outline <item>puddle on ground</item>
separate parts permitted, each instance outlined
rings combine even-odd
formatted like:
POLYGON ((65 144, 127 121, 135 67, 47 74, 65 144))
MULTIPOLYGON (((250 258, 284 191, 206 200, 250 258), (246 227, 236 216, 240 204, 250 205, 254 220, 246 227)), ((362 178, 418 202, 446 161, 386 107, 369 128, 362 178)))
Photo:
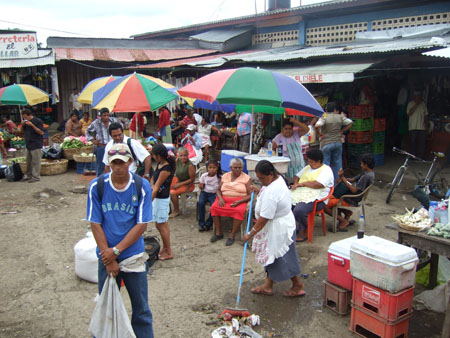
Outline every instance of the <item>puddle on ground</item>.
MULTIPOLYGON (((309 274, 308 278, 302 280, 305 285, 305 290, 307 294, 303 297, 287 298, 282 296, 282 292, 291 287, 291 282, 287 281, 274 284, 274 296, 262 296, 251 294, 250 289, 256 285, 244 282, 242 287, 240 307, 248 309, 249 312, 259 315, 261 320, 261 326, 257 327, 256 331, 265 337, 270 335, 273 337, 291 337, 295 336, 293 331, 292 322, 296 325, 309 322, 316 311, 322 311, 323 293, 324 288, 323 282, 327 277, 327 266, 315 267, 316 274, 309 274)), ((226 294, 223 301, 226 303, 231 299, 235 299, 236 295, 226 294)), ((261 279, 260 283, 264 282, 261 279)))

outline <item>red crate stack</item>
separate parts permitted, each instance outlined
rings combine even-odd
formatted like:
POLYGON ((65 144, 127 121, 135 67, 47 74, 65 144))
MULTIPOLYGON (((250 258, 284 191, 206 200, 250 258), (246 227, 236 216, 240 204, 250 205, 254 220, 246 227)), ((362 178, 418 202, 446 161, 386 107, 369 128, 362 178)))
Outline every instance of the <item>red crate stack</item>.
POLYGON ((395 338, 400 336, 406 338, 408 335, 408 323, 412 313, 412 305, 414 293, 414 287, 410 287, 399 292, 395 293, 390 293, 358 279, 353 278, 352 299, 351 306, 352 306, 350 330, 363 337, 370 337, 375 334, 381 337, 390 338, 395 338))

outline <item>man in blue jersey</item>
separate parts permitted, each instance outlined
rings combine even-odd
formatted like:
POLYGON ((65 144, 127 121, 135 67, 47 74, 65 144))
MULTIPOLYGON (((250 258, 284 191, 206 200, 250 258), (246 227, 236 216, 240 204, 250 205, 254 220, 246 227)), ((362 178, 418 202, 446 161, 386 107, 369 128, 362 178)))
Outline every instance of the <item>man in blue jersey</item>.
POLYGON ((136 337, 153 337, 152 316, 148 303, 147 263, 144 259, 138 272, 122 272, 118 264, 130 257, 142 255, 145 251, 144 241, 142 235, 146 229, 148 222, 152 220, 152 192, 149 182, 135 176, 129 172, 129 167, 133 161, 131 152, 127 144, 114 144, 108 152, 111 173, 100 176, 91 182, 88 193, 87 210, 87 220, 91 222, 91 228, 97 244, 97 254, 99 258, 98 273, 98 283, 100 294, 107 276, 112 274, 117 280, 120 288, 120 280, 123 280, 131 300, 132 308, 132 314, 131 323, 136 337), (99 184, 97 180, 103 180, 103 184, 99 184), (139 179, 142 184, 136 184, 139 179))

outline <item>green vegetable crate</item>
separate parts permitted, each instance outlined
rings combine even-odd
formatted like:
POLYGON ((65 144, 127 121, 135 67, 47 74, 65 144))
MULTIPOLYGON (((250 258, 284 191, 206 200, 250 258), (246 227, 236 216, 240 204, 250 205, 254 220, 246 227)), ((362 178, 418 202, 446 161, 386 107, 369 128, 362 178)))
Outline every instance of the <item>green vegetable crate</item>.
POLYGON ((368 118, 366 119, 355 119, 354 118, 352 127, 349 129, 352 131, 369 131, 374 129, 374 119, 372 118, 368 118))

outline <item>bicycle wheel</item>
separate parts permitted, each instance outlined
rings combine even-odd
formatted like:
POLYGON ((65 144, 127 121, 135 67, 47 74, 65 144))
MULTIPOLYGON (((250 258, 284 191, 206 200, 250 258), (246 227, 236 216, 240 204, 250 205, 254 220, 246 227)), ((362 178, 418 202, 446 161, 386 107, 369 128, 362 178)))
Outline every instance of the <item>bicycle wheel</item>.
POLYGON ((445 197, 446 194, 450 187, 449 188, 449 183, 442 173, 442 168, 438 168, 431 174, 430 183, 430 193, 434 196, 440 199, 445 197))
POLYGON ((400 167, 392 183, 391 189, 390 190, 386 199, 386 204, 389 204, 391 199, 392 195, 397 187, 401 181, 406 171, 406 168, 404 167, 400 167))

